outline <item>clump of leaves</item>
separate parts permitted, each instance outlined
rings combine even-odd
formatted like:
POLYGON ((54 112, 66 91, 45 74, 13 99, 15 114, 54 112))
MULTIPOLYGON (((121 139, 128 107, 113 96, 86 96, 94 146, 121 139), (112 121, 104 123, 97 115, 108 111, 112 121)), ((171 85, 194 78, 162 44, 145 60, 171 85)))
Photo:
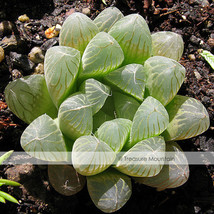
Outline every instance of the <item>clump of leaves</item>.
POLYGON ((71 195, 81 190, 86 182, 90 196, 95 205, 101 210, 108 213, 118 210, 129 200, 132 191, 131 177, 140 183, 155 187, 159 190, 177 187, 183 184, 187 181, 189 174, 188 162, 183 152, 175 141, 187 139, 200 134, 209 128, 209 117, 205 108, 200 102, 193 98, 177 95, 185 77, 185 68, 178 62, 183 52, 183 41, 180 35, 169 32, 162 32, 151 35, 148 25, 142 16, 135 14, 125 16, 116 8, 106 8, 94 21, 80 13, 74 13, 67 18, 62 27, 59 39, 60 46, 50 47, 45 56, 45 75, 37 75, 25 77, 12 82, 5 88, 5 96, 9 107, 17 116, 29 124, 21 138, 21 144, 24 150, 36 158, 56 163, 63 161, 64 165, 50 165, 48 170, 50 181, 55 189, 62 194, 71 195), (147 164, 144 160, 136 164, 135 160, 143 156, 156 160, 155 164, 147 164), (167 152, 173 153, 173 158, 165 165, 165 159, 169 157, 167 152), (72 166, 65 164, 72 160, 72 166))
MULTIPOLYGON (((12 196, 5 192, 1 191, 0 192, 0 202, 5 203, 6 203, 6 200, 11 201, 11 202, 19 204, 19 202, 12 196)), ((4 179, 0 178, 0 186, 5 185, 15 186, 19 186, 21 185, 17 182, 8 180, 9 179, 4 179)), ((9 158, 13 152, 13 150, 12 150, 8 152, 7 152, 0 157, 0 164, 2 164, 5 160, 9 158)))

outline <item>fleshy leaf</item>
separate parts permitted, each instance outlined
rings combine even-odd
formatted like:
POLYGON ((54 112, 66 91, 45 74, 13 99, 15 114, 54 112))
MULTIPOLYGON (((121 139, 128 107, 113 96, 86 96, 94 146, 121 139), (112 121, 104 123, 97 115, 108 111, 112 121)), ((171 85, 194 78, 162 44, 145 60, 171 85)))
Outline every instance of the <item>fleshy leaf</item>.
POLYGON ((0 165, 11 156, 14 151, 15 150, 11 150, 5 153, 1 156, 0 157, 0 165))
POLYGON ((210 52, 206 50, 203 50, 200 54, 209 64, 212 68, 214 71, 214 55, 210 52))
POLYGON ((12 196, 7 193, 6 193, 2 191, 0 191, 0 197, 5 199, 9 201, 14 203, 19 204, 19 202, 12 196))
POLYGON ((3 185, 17 186, 20 186, 21 184, 17 182, 6 179, 0 179, 0 183, 3 185))
POLYGON ((115 159, 116 155, 109 145, 104 142, 93 136, 87 135, 89 136, 83 136, 77 139, 74 144, 72 152, 72 163, 77 172, 83 175, 88 176, 97 174, 103 171, 109 167, 113 162, 115 159))
POLYGON ((113 93, 113 94, 115 109, 116 113, 118 118, 124 118, 128 119, 132 121, 136 112, 140 105, 137 100, 136 100, 132 97, 116 92, 113 93))
POLYGON ((182 37, 178 34, 173 32, 165 31, 160 31, 162 32, 157 32, 153 34, 152 35, 152 55, 155 56, 162 56, 166 57, 179 61, 183 53, 184 47, 184 43, 182 37))
POLYGON ((186 96, 177 95, 166 107, 167 110, 169 115, 169 123, 167 128, 163 134, 164 137, 166 141, 179 140, 187 139, 198 135, 202 133, 208 129, 210 124, 209 116, 207 111, 201 102, 193 98, 185 97, 186 96))
POLYGON ((59 119, 59 124, 60 128, 65 135, 70 138, 74 140, 81 136, 91 134, 92 130, 93 123, 92 118, 92 110, 91 105, 84 94, 75 94, 65 100, 61 105, 59 109, 58 117, 59 119))
POLYGON ((81 58, 80 53, 79 51, 75 49, 70 47, 60 46, 56 46, 51 48, 46 52, 44 64, 45 76, 46 83, 51 97, 56 106, 59 107, 59 106, 65 99, 67 97, 74 91, 75 87, 75 82, 77 78, 81 58))
POLYGON ((123 207, 129 199, 132 193, 132 190, 131 179, 127 176, 115 170, 111 169, 97 175, 87 177, 87 185, 89 194, 92 200, 96 206, 97 208, 106 213, 111 213, 116 211, 123 207))
POLYGON ((85 50, 82 58, 83 70, 80 74, 80 79, 84 79, 96 77, 101 77, 106 74, 119 67, 122 63, 124 59, 124 55, 122 50, 120 46, 116 40, 111 36, 107 33, 103 32, 100 32, 91 40, 85 50))
POLYGON ((88 100, 92 105, 92 113, 93 115, 97 113, 103 106, 108 96, 110 96, 110 89, 109 87, 94 79, 88 79, 81 85, 81 89, 80 90, 84 93, 85 93, 88 100))
MULTIPOLYGON (((123 155, 117 163, 115 167, 116 169, 125 174, 128 175, 136 177, 151 177, 157 175, 161 170, 164 164, 165 158, 165 142, 163 138, 164 137, 156 136, 158 137, 149 138, 145 140, 141 141, 136 144, 123 155), (152 164, 149 164, 150 160, 152 160, 156 161, 152 164)), ((127 144, 126 147, 128 146, 127 144)))
POLYGON ((126 16, 115 23, 111 29, 110 28, 109 34, 115 38, 121 47, 124 53, 125 58, 123 64, 124 65, 125 65, 133 63, 143 64, 145 60, 149 58, 151 54, 152 46, 152 40, 149 28, 146 22, 143 17, 137 14, 133 14, 126 16))
POLYGON ((156 136, 160 134, 166 129, 169 122, 169 116, 166 110, 162 104, 159 101, 152 97, 147 97, 142 104, 141 104, 136 113, 133 120, 133 124, 131 130, 130 138, 131 144, 132 146, 141 140, 156 136))
POLYGON ((115 119, 113 118, 115 117, 112 117, 101 110, 93 116, 93 132, 96 132, 99 127, 105 122, 111 120, 115 119))
POLYGON ((84 177, 76 172, 76 171, 72 166, 68 165, 48 165, 48 174, 49 180, 54 189, 61 194, 64 195, 68 196, 73 195, 82 190, 86 182, 86 181, 85 177, 84 177))
POLYGON ((49 116, 53 118, 57 117, 57 110, 51 99, 50 95, 49 95, 45 80, 44 75, 37 74, 39 75, 32 75, 21 78, 13 81, 8 84, 5 90, 5 97, 7 104, 12 112, 18 117, 25 122, 29 124, 35 119, 41 115, 45 113, 49 115, 49 116))
POLYGON ((168 104, 174 97, 177 93, 184 80, 186 71, 184 67, 176 61, 172 59, 160 56, 155 56, 150 58, 145 62, 144 67, 144 68, 147 73, 147 82, 146 87, 148 90, 149 95, 155 98, 161 102, 164 106, 168 104))
MULTIPOLYGON (((115 118, 115 114, 114 101, 113 96, 108 96, 108 98, 106 100, 104 105, 101 110, 108 115, 113 118, 115 118)), ((112 94, 112 91, 111 92, 112 94)))
POLYGON ((177 143, 173 142, 168 142, 166 145, 166 159, 168 163, 163 166, 163 168, 159 174, 153 177, 143 178, 135 178, 136 181, 143 184, 153 187, 157 188, 158 192, 168 188, 174 188, 178 187, 182 185, 188 180, 189 174, 189 168, 187 159, 185 155, 177 143))
POLYGON ((86 47, 89 42, 99 31, 98 27, 96 26, 90 18, 85 15, 81 13, 73 13, 67 18, 63 24, 60 32, 59 41, 60 46, 67 46, 72 47, 80 51, 81 55, 82 55, 86 47))
POLYGON ((48 115, 44 114, 36 119, 26 128, 21 137, 21 145, 25 152, 29 154, 33 157, 39 159, 47 161, 67 161, 68 159, 66 146, 62 133, 57 125, 54 120, 49 117, 48 115))
POLYGON ((120 10, 115 7, 109 7, 105 9, 94 19, 94 23, 96 24, 100 31, 108 32, 115 23, 120 19, 124 17, 120 10))
POLYGON ((145 74, 143 66, 139 64, 129 64, 114 71, 107 74, 104 78, 108 83, 109 84, 120 89, 124 92, 128 94, 141 101, 143 101, 146 82, 146 74, 145 74))
POLYGON ((6 203, 6 201, 1 195, 0 197, 0 202, 2 203, 6 203))
POLYGON ((114 152, 120 152, 127 140, 128 140, 132 123, 130 120, 121 118, 120 118, 109 121, 108 121, 102 124, 97 131, 96 135, 98 138, 106 143, 112 148, 114 152))

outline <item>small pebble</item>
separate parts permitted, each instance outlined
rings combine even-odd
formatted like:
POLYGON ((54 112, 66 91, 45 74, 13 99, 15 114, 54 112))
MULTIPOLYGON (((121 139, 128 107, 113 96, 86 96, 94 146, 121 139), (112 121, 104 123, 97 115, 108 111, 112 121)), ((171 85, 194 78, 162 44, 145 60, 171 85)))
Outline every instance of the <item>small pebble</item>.
POLYGON ((206 96, 205 95, 202 99, 202 102, 205 104, 210 104, 210 98, 206 96))
POLYGON ((198 79, 196 80, 200 80, 202 78, 199 72, 198 71, 194 71, 195 77, 198 79))
POLYGON ((214 46, 214 39, 213 38, 209 38, 207 42, 210 47, 213 48, 214 46))
POLYGON ((90 16, 91 12, 89 8, 83 8, 82 11, 82 13, 88 16, 90 16))
POLYGON ((51 39, 50 39, 46 41, 46 42, 42 44, 41 49, 45 52, 50 48, 54 46, 54 45, 58 45, 59 43, 58 42, 58 38, 56 37, 51 39))
POLYGON ((196 58, 194 54, 189 54, 188 57, 191 61, 195 61, 196 58))
POLYGON ((22 22, 26 22, 29 21, 29 17, 25 14, 20 16, 19 15, 18 20, 22 22))
POLYGON ((45 32, 46 39, 47 38, 49 39, 55 37, 59 35, 60 30, 56 29, 56 26, 52 26, 54 27, 48 28, 45 32))
POLYGON ((39 63, 34 70, 34 74, 44 74, 44 64, 43 63, 39 63))
POLYGON ((210 20, 208 21, 207 22, 207 28, 211 28, 213 26, 213 22, 210 20))
POLYGON ((43 52, 41 49, 41 48, 38 47, 34 47, 34 49, 33 47, 28 55, 28 57, 31 61, 35 63, 39 63, 44 61, 44 57, 43 52))
POLYGON ((4 59, 5 57, 4 50, 0 45, 0 64, 4 59))
POLYGON ((19 70, 16 69, 12 70, 11 74, 12 72, 12 80, 15 80, 21 78, 23 76, 21 72, 19 70))

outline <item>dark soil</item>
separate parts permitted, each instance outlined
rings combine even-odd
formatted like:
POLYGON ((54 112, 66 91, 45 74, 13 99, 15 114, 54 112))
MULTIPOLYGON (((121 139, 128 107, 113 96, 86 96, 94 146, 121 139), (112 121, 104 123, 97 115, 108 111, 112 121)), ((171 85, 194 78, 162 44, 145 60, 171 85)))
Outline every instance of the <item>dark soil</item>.
MULTIPOLYGON (((68 15, 76 11, 81 12, 83 8, 88 8, 87 14, 93 19, 106 7, 101 1, 89 0, 78 1, 64 0, 40 0, 36 1, 30 0, 6 0, 0 2, 0 19, 3 23, 3 28, 0 27, 0 45, 4 48, 5 58, 0 64, 0 139, 1 151, 7 151, 12 149, 16 151, 22 151, 19 140, 26 125, 10 112, 5 102, 3 91, 8 82, 19 77, 33 73, 37 65, 29 61, 27 55, 34 46, 41 47, 44 52, 52 46, 58 44, 58 37, 47 39, 44 32, 48 28, 62 23, 68 15), (25 14, 31 19, 27 22, 18 22, 18 16, 25 14)), ((213 135, 214 123, 214 74, 212 69, 209 65, 199 54, 199 49, 205 49, 214 52, 214 4, 212 0, 186 0, 182 1, 164 0, 147 1, 133 0, 107 0, 108 6, 116 6, 126 15, 132 13, 140 13, 148 22, 151 32, 162 31, 172 31, 181 34, 185 43, 184 53, 180 63, 185 67, 187 72, 185 81, 178 93, 196 98, 202 102, 209 113, 211 125, 209 129, 200 136, 180 142, 179 145, 186 151, 214 151, 214 139, 213 135)), ((3 190, 8 192, 14 196, 20 201, 20 205, 16 205, 9 202, 0 205, 1 213, 40 213, 44 214, 61 213, 67 214, 72 213, 101 213, 93 204, 87 192, 86 187, 76 195, 68 197, 60 195, 49 184, 46 166, 35 166, 27 165, 16 166, 0 166, 0 173, 2 177, 18 181, 23 185, 19 188, 2 187, 3 190)), ((116 213, 134 213, 157 214, 168 213, 173 214, 188 213, 209 214, 214 213, 214 167, 210 165, 190 166, 190 177, 187 183, 180 187, 159 192, 152 188, 146 186, 133 183, 133 194, 128 203, 116 213)))

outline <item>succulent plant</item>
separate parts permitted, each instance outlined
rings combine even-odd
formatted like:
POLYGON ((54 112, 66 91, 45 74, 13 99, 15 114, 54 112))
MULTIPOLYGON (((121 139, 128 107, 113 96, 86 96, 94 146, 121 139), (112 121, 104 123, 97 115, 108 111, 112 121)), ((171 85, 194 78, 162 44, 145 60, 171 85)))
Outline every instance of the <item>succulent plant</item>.
POLYGON ((23 133, 21 139, 21 144, 24 150, 36 158, 49 161, 55 165, 49 165, 48 170, 50 181, 55 189, 62 194, 71 195, 81 190, 87 179, 87 187, 91 198, 95 205, 101 210, 108 213, 118 210, 129 200, 132 191, 131 178, 140 183, 154 187, 160 190, 177 187, 186 182, 189 175, 188 161, 181 149, 175 141, 182 140, 198 135, 207 130, 209 126, 209 116, 204 106, 195 99, 177 94, 185 78, 185 68, 178 62, 183 52, 183 41, 180 35, 170 32, 161 32, 151 35, 147 24, 143 17, 137 14, 125 16, 116 8, 107 8, 93 21, 81 13, 74 13, 67 18, 62 27, 60 35, 60 46, 51 47, 46 53, 44 65, 45 75, 37 75, 25 77, 10 83, 5 90, 5 95, 8 106, 17 116, 29 125, 23 133), (166 164, 166 160, 169 156, 168 151, 174 155, 166 164), (151 164, 146 163, 146 159, 156 160, 151 164), (179 167, 177 163, 181 163, 183 167, 179 167), (65 165, 56 165, 61 162, 65 165), (136 163, 136 159, 141 161, 136 163))

